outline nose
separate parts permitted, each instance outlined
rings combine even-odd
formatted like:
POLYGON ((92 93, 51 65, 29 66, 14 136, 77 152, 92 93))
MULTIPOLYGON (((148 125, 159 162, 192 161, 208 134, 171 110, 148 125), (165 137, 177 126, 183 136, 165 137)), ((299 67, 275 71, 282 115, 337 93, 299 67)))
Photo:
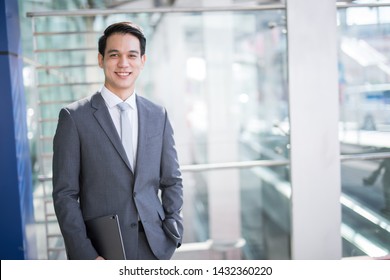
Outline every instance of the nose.
POLYGON ((127 56, 122 56, 119 58, 118 65, 120 67, 125 67, 129 66, 129 63, 126 57, 127 56))

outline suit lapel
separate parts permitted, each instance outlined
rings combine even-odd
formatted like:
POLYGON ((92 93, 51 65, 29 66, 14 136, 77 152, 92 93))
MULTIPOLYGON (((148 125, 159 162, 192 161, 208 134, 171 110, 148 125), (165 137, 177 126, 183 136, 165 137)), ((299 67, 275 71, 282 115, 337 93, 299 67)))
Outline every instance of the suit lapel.
MULTIPOLYGON (((147 140, 148 133, 147 128, 149 127, 148 125, 149 111, 142 100, 143 99, 136 96, 137 107, 138 113, 138 143, 136 161, 136 171, 140 169, 144 168, 144 159, 143 155, 145 154, 145 150, 147 149, 147 145, 148 139, 147 140)), ((138 173, 137 171, 136 174, 138 173)))
POLYGON ((103 99, 100 93, 97 93, 91 97, 91 106, 96 109, 94 116, 101 127, 115 148, 130 170, 131 170, 131 167, 120 139, 117 131, 114 125, 110 115, 103 99))

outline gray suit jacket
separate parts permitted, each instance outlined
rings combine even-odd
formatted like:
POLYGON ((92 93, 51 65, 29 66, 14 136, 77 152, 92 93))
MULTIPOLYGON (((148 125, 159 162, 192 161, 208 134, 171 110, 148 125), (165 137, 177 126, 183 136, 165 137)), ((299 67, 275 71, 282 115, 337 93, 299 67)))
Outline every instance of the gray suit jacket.
POLYGON ((63 237, 69 259, 95 259, 98 255, 86 233, 85 220, 116 213, 119 218, 127 259, 136 259, 138 242, 138 215, 143 224, 147 239, 153 252, 158 259, 170 259, 176 248, 181 245, 183 230, 181 212, 183 201, 183 192, 181 175, 173 135, 173 130, 167 116, 165 109, 139 96, 136 97, 139 123, 139 136, 135 173, 132 172, 126 154, 105 103, 99 92, 90 97, 74 103, 61 110, 54 140, 53 173, 53 197, 55 210, 63 237))

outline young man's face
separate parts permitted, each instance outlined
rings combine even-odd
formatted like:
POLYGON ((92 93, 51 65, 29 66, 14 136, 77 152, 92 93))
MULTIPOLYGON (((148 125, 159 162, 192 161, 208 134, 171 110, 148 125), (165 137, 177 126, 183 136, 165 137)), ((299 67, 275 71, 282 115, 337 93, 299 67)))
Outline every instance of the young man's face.
POLYGON ((106 47, 104 57, 99 53, 98 57, 99 65, 104 71, 105 79, 105 86, 111 91, 124 100, 132 94, 134 90, 136 81, 144 65, 146 59, 145 55, 141 56, 140 46, 140 42, 138 38, 130 34, 121 34, 113 34, 107 38, 106 47))

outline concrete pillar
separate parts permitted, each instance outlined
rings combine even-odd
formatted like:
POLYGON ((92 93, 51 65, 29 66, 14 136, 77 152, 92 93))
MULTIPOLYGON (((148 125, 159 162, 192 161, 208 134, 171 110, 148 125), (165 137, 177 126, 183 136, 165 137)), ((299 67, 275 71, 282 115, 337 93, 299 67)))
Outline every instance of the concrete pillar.
POLYGON ((341 230, 341 211, 340 196, 341 192, 340 173, 340 152, 338 136, 338 94, 336 5, 334 1, 324 0, 287 0, 288 58, 291 136, 292 229, 292 259, 340 259, 342 255, 341 230))

